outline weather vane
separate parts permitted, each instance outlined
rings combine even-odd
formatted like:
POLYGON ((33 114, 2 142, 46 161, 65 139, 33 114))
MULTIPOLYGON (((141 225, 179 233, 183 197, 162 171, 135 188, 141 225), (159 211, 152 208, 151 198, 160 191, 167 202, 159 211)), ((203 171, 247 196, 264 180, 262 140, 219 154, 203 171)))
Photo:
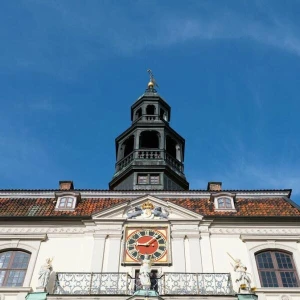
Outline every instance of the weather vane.
POLYGON ((148 85, 150 87, 152 84, 152 87, 156 87, 155 86, 159 88, 159 87, 154 77, 153 73, 151 69, 148 69, 147 71, 150 77, 150 81, 148 85))

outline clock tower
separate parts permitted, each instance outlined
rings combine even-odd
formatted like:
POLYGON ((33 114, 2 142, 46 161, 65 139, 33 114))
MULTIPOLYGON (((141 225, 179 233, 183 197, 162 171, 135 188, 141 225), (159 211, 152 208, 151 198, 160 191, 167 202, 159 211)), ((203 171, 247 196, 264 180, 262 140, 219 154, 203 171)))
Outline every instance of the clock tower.
POLYGON ((116 160, 115 173, 109 184, 110 190, 188 190, 189 184, 186 180, 184 173, 184 159, 185 141, 169 124, 171 117, 171 108, 163 98, 158 93, 156 89, 157 85, 151 70, 148 70, 150 78, 146 91, 131 107, 131 119, 132 123, 130 127, 115 139, 116 149, 116 160))

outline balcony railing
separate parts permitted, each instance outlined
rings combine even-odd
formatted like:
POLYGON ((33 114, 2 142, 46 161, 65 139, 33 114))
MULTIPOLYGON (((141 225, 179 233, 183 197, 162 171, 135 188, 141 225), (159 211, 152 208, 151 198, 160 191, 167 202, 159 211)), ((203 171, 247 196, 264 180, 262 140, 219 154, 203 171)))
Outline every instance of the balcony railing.
POLYGON ((116 170, 119 171, 127 167, 136 159, 137 161, 150 160, 162 160, 166 159, 166 163, 170 166, 170 168, 177 172, 182 173, 184 172, 184 168, 183 163, 182 163, 167 153, 163 150, 159 150, 153 149, 152 150, 146 149, 143 149, 139 150, 135 150, 119 161, 117 162, 116 166, 116 170))
POLYGON ((154 159, 163 159, 164 151, 162 150, 137 150, 137 158, 140 159, 145 159, 149 160, 154 159))
MULTIPOLYGON (((132 295, 137 291, 142 289, 142 286, 138 278, 133 278, 127 273, 57 273, 53 294, 70 295, 95 295, 99 294, 114 295, 132 295)), ((157 278, 151 278, 151 290, 155 290, 160 295, 234 295, 230 274, 226 273, 165 273, 157 278)))

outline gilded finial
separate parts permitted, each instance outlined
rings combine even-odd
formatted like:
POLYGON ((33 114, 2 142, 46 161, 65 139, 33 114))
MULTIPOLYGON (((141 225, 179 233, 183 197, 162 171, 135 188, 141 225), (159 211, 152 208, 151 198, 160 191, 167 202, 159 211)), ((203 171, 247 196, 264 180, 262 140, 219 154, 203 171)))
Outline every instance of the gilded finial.
POLYGON ((147 71, 150 77, 150 82, 149 80, 148 87, 149 89, 153 89, 155 86, 158 87, 159 87, 158 84, 157 84, 152 71, 153 70, 149 69, 147 71))

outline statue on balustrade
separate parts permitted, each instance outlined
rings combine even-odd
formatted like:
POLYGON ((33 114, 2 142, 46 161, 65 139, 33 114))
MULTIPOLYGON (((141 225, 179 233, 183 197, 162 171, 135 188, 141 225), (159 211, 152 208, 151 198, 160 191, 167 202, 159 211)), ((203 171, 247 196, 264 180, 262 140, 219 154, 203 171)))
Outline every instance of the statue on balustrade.
POLYGON ((144 258, 142 261, 142 265, 140 269, 139 277, 144 290, 149 290, 151 285, 150 275, 151 271, 151 266, 152 264, 150 256, 147 254, 145 254, 144 258))
POLYGON ((236 280, 236 282, 240 283, 239 289, 239 293, 242 290, 248 292, 252 292, 256 291, 254 287, 251 287, 251 275, 248 271, 247 273, 247 267, 242 263, 240 259, 235 259, 228 253, 227 253, 232 259, 235 262, 232 265, 234 269, 234 271, 238 273, 238 277, 236 280))
POLYGON ((43 265, 41 267, 38 274, 38 281, 39 287, 47 288, 46 287, 47 285, 49 280, 50 274, 52 270, 52 264, 53 258, 47 258, 46 261, 47 262, 43 265))

